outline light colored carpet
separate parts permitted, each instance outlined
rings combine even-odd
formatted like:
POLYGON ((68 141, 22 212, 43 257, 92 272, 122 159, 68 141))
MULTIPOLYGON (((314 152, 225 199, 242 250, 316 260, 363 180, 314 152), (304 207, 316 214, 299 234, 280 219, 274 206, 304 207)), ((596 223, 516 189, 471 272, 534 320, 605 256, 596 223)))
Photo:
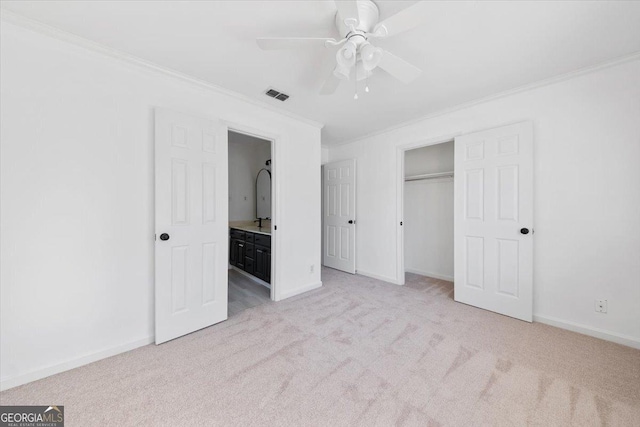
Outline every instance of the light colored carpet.
POLYGON ((283 426, 409 425, 430 426, 443 425, 640 426, 640 351, 540 324, 530 324, 453 302, 450 283, 409 275, 405 288, 324 268, 322 288, 279 303, 265 304, 246 310, 220 324, 159 346, 151 345, 1 393, 1 404, 64 404, 68 426, 248 425, 283 426))

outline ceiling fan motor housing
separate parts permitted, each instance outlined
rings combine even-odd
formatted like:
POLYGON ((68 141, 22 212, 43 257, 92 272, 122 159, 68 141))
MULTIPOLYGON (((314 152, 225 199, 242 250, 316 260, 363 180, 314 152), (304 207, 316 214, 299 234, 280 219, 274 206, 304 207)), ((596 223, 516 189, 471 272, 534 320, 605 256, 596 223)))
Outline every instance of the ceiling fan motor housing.
POLYGON ((367 78, 372 74, 371 69, 376 67, 364 67, 360 48, 369 44, 367 40, 367 34, 373 31, 379 20, 379 11, 377 6, 370 0, 357 0, 358 19, 351 17, 345 18, 341 16, 339 10, 336 14, 335 23, 342 37, 348 39, 347 43, 336 53, 337 65, 334 71, 334 75, 340 79, 346 80, 350 80, 352 76, 357 80, 362 80, 367 78))
MULTIPOLYGON (((356 31, 352 33, 361 35, 364 37, 353 37, 354 41, 359 45, 366 40, 366 33, 371 33, 378 22, 379 18, 379 11, 377 6, 370 0, 357 0, 357 4, 359 19, 354 26, 356 31)), ((337 11, 335 20, 336 22, 336 26, 343 38, 348 36, 352 31, 351 27, 345 24, 345 20, 337 11)))

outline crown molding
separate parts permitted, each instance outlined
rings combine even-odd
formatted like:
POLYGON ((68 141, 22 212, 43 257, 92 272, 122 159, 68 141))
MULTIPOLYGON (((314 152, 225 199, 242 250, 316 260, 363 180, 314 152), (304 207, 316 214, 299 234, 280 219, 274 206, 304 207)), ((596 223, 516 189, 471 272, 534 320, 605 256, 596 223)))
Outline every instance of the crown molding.
POLYGON ((24 16, 0 7, 0 20, 63 41, 140 68, 189 83, 197 87, 231 97, 256 106, 302 122, 320 129, 324 127, 323 123, 304 117, 237 92, 219 86, 209 82, 160 65, 102 44, 24 16))
POLYGON ((533 90, 575 78, 582 75, 588 74, 627 63, 636 60, 640 60, 640 52, 636 52, 631 54, 616 58, 612 60, 591 66, 586 67, 570 72, 545 79, 491 95, 444 109, 379 130, 351 139, 329 144, 323 144, 331 148, 344 146, 362 141, 377 136, 392 132, 401 128, 417 124, 424 121, 482 104, 520 93, 533 90))
MULTIPOLYGON (((324 127, 323 123, 304 117, 237 92, 232 91, 208 82, 109 47, 104 45, 32 19, 0 7, 0 20, 49 36, 132 65, 186 82, 198 87, 238 99, 253 105, 305 123, 320 129, 324 127)), ((580 76, 640 59, 640 51, 608 61, 545 79, 447 108, 432 113, 399 123, 383 129, 365 134, 356 138, 321 145, 330 149, 355 143, 384 134, 431 119, 492 101, 557 83, 580 76)))

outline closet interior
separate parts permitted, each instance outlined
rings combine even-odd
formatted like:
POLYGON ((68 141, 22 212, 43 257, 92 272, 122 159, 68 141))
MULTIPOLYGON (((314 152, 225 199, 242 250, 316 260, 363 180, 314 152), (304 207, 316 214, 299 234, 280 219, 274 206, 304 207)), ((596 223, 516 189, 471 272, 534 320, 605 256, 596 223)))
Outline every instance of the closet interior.
POLYGON ((454 270, 454 182, 454 142, 451 141, 405 151, 404 166, 404 262, 407 279, 412 275, 419 275, 437 281, 453 282, 454 270))

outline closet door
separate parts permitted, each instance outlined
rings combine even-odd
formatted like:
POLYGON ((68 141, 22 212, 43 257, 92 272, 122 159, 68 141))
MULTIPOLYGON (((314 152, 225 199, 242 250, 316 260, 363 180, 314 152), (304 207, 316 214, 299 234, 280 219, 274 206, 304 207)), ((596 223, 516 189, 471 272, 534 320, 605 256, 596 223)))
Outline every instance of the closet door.
POLYGON ((158 344, 225 320, 227 316, 228 216, 228 175, 227 128, 217 121, 198 118, 165 109, 156 109, 155 114, 155 203, 156 232, 155 251, 155 339, 158 344))
POLYGON ((455 203, 454 242, 455 264, 454 297, 457 301, 527 321, 532 321, 533 271, 533 137, 531 121, 465 135, 455 139, 455 203))

